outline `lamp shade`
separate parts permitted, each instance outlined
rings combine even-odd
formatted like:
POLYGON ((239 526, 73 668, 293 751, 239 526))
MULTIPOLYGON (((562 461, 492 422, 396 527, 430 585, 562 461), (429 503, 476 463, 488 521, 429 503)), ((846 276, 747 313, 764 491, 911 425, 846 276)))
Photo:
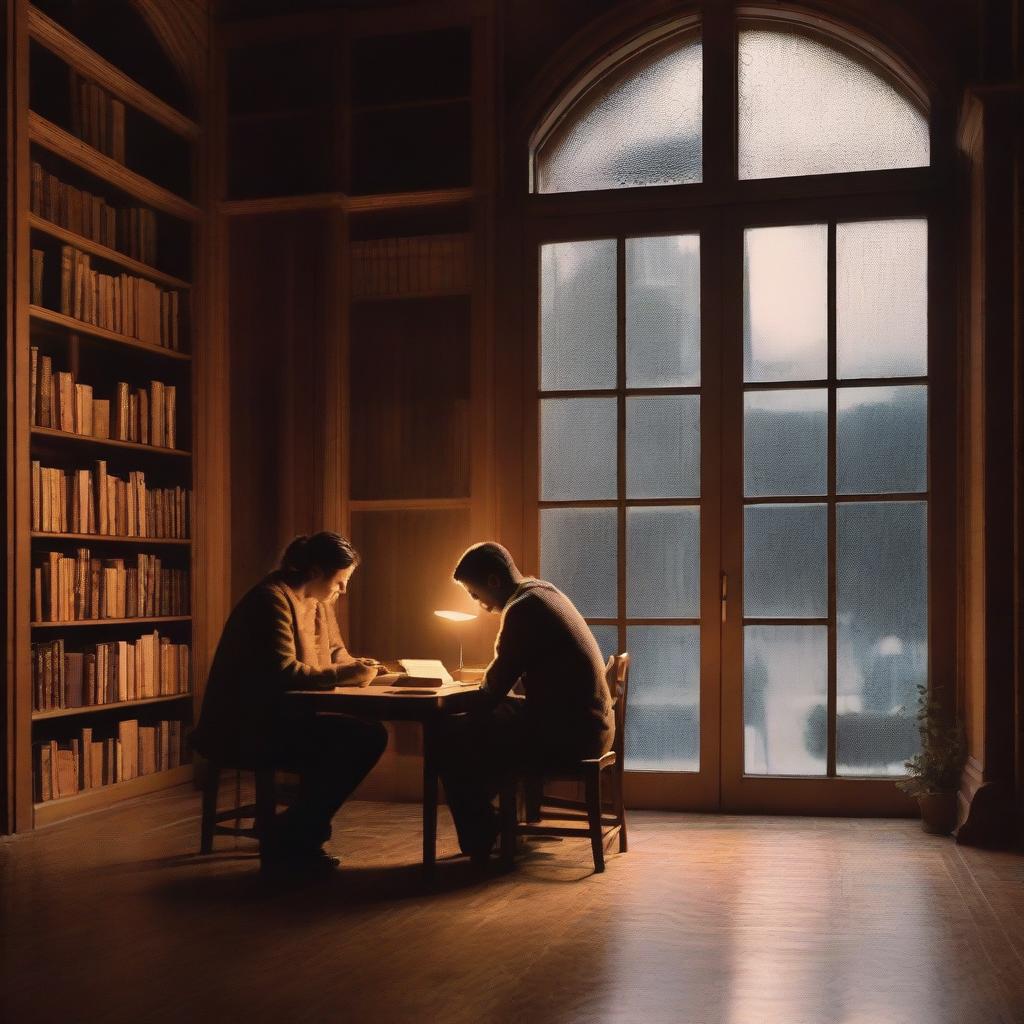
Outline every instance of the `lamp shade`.
POLYGON ((458 623, 470 621, 478 617, 474 614, 455 610, 442 610, 434 610, 434 615, 445 620, 458 623))

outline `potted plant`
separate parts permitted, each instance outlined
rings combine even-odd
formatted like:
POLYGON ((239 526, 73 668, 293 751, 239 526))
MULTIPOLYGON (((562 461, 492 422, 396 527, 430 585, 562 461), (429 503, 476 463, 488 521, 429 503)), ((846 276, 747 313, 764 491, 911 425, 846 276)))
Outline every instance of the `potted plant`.
POLYGON ((939 702, 930 697, 926 686, 918 685, 918 707, 916 716, 921 742, 921 750, 905 763, 908 777, 895 783, 901 790, 917 797, 921 812, 923 830, 929 834, 948 835, 957 823, 957 791, 965 754, 963 730, 960 723, 949 723, 939 702))

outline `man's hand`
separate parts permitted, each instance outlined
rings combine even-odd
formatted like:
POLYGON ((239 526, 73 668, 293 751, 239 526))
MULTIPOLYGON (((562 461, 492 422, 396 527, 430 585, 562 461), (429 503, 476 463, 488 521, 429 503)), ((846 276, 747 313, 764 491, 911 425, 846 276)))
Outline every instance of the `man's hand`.
POLYGON ((365 663, 368 659, 356 659, 350 663, 339 667, 336 675, 337 685, 348 686, 366 686, 378 674, 375 668, 365 663))
POLYGON ((384 664, 377 660, 372 658, 357 658, 355 663, 374 669, 374 674, 379 675, 386 674, 389 670, 384 664))

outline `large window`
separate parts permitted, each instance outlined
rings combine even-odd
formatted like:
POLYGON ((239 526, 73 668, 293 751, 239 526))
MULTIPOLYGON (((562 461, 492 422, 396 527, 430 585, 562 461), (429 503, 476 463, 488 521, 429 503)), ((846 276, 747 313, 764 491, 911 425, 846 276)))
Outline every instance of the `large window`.
POLYGON ((898 775, 918 743, 913 718, 916 690, 929 673, 929 218, 925 195, 931 154, 926 103, 911 79, 849 41, 778 21, 740 21, 732 29, 731 56, 693 25, 604 62, 604 72, 567 93, 538 133, 531 155, 533 192, 547 204, 535 232, 539 274, 537 556, 540 573, 568 592, 591 623, 605 653, 624 646, 634 656, 625 754, 629 770, 742 778, 865 779, 898 775), (732 118, 721 117, 723 96, 705 96, 710 60, 733 58, 732 118), (585 217, 559 194, 633 189, 603 214, 591 201, 585 217), (776 202, 768 179, 816 176, 806 201, 791 189, 776 202), (681 199, 656 218, 642 197, 662 185, 681 199), (704 153, 730 151, 731 167, 712 162, 720 181, 705 172, 704 153), (852 182, 859 173, 877 175, 871 199, 852 182), (644 228, 632 227, 629 208, 635 201, 644 228), (919 179, 887 178, 916 169, 919 179))

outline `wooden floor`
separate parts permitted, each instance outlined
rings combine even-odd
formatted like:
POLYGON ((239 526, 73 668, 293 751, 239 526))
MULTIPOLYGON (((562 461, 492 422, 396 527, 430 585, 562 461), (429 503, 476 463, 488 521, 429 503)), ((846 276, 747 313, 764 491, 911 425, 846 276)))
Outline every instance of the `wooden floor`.
MULTIPOLYGON (((336 819, 332 848, 345 861, 343 871, 328 881, 281 889, 261 882, 249 842, 220 839, 221 853, 197 858, 199 800, 189 787, 0 842, 0 1020, 15 1022, 160 1024, 164 1022, 456 1022, 709 1024, 1016 1024, 1024 1020, 1024 857, 957 848, 951 840, 924 836, 915 822, 633 813, 630 853, 610 856, 606 874, 592 875, 587 843, 568 841, 535 845, 513 874, 475 875, 461 859, 441 863, 433 884, 424 883, 418 867, 418 808, 408 805, 352 803, 336 819)), ((442 812, 442 855, 454 850, 446 812, 442 812)))

